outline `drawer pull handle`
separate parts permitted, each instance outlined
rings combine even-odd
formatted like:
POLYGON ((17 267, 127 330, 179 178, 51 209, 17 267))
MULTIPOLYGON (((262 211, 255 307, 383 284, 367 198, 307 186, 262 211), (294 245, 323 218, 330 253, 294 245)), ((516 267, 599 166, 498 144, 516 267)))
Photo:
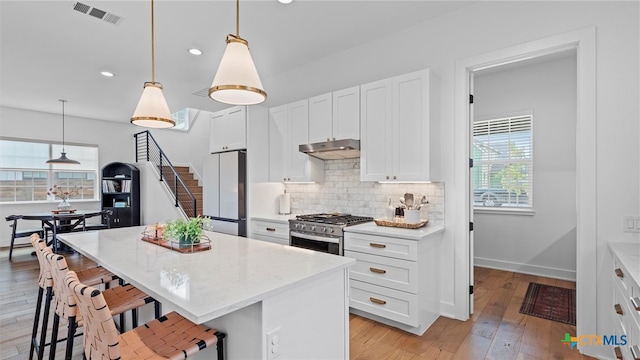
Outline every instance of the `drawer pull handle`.
POLYGON ((632 356, 634 360, 640 360, 640 347, 637 345, 633 345, 635 346, 630 347, 630 349, 632 356))
POLYGON ((615 357, 615 358, 619 360, 623 360, 622 352, 621 351, 620 347, 614 347, 615 357))
POLYGON ((381 274, 385 274, 387 270, 381 269, 370 267, 370 271, 376 273, 381 274))
POLYGON ((386 245, 385 244, 371 243, 370 242, 370 246, 376 248, 386 248, 386 245))
POLYGON ((631 302, 636 311, 640 311, 640 298, 636 297, 632 298, 631 297, 631 302))
POLYGON ((386 301, 371 297, 370 296, 370 301, 377 304, 384 305, 386 304, 386 301))
POLYGON ((624 278, 624 274, 620 268, 618 268, 614 270, 617 277, 622 278, 624 278))
POLYGON ((619 305, 621 304, 615 304, 614 306, 615 312, 619 315, 623 315, 623 310, 621 306, 619 305))
POLYGON ((275 232, 277 230, 274 228, 267 227, 266 230, 267 231, 275 232))

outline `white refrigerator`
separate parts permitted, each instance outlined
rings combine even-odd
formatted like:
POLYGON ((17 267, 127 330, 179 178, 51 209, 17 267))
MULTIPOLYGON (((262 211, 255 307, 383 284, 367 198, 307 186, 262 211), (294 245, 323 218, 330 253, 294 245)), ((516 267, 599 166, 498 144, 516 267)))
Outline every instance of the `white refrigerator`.
POLYGON ((203 215, 212 218, 210 230, 218 232, 247 237, 246 222, 246 150, 208 154, 203 165, 203 215))

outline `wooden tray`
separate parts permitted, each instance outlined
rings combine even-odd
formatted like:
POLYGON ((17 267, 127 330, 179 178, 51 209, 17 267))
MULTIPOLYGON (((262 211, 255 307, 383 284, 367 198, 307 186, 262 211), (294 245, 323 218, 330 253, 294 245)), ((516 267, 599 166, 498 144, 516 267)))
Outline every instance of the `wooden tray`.
POLYGON ((64 213, 72 214, 76 212, 76 210, 74 209, 60 210, 62 209, 55 209, 57 210, 52 210, 52 213, 55 214, 66 214, 64 213))
POLYGON ((379 226, 394 227, 399 228, 416 229, 422 227, 423 227, 428 223, 428 219, 423 219, 418 223, 412 223, 414 224, 405 223, 403 219, 402 222, 394 222, 388 221, 381 219, 374 219, 374 222, 379 226))
POLYGON ((210 240, 204 239, 198 244, 192 246, 184 247, 180 247, 178 243, 167 241, 163 239, 152 236, 147 235, 143 235, 142 240, 156 245, 176 251, 182 253, 194 253, 209 250, 211 249, 211 245, 210 240))

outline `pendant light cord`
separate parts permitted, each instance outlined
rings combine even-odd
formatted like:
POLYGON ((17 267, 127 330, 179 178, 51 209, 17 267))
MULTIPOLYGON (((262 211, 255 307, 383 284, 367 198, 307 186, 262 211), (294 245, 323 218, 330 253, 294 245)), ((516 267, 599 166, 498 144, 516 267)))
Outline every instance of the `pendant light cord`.
POLYGON ((152 83, 155 84, 155 53, 154 32, 154 0, 151 0, 151 46, 152 52, 151 57, 152 61, 152 83))
POLYGON ((236 34, 237 38, 240 38, 239 31, 239 0, 236 0, 236 34))
POLYGON ((64 154, 65 150, 65 140, 64 136, 65 132, 65 118, 64 113, 65 115, 64 109, 66 100, 60 99, 59 100, 61 103, 62 101, 62 151, 64 154))

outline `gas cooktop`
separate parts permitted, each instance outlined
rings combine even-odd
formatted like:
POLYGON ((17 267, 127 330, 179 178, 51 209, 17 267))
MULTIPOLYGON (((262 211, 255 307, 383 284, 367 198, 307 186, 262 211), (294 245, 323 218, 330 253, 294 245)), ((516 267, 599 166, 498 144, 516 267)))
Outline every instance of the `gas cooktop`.
POLYGON ((295 220, 313 223, 317 223, 337 225, 342 225, 346 226, 353 225, 373 221, 373 217, 357 216, 349 214, 339 213, 317 213, 319 214, 297 215, 295 220))

